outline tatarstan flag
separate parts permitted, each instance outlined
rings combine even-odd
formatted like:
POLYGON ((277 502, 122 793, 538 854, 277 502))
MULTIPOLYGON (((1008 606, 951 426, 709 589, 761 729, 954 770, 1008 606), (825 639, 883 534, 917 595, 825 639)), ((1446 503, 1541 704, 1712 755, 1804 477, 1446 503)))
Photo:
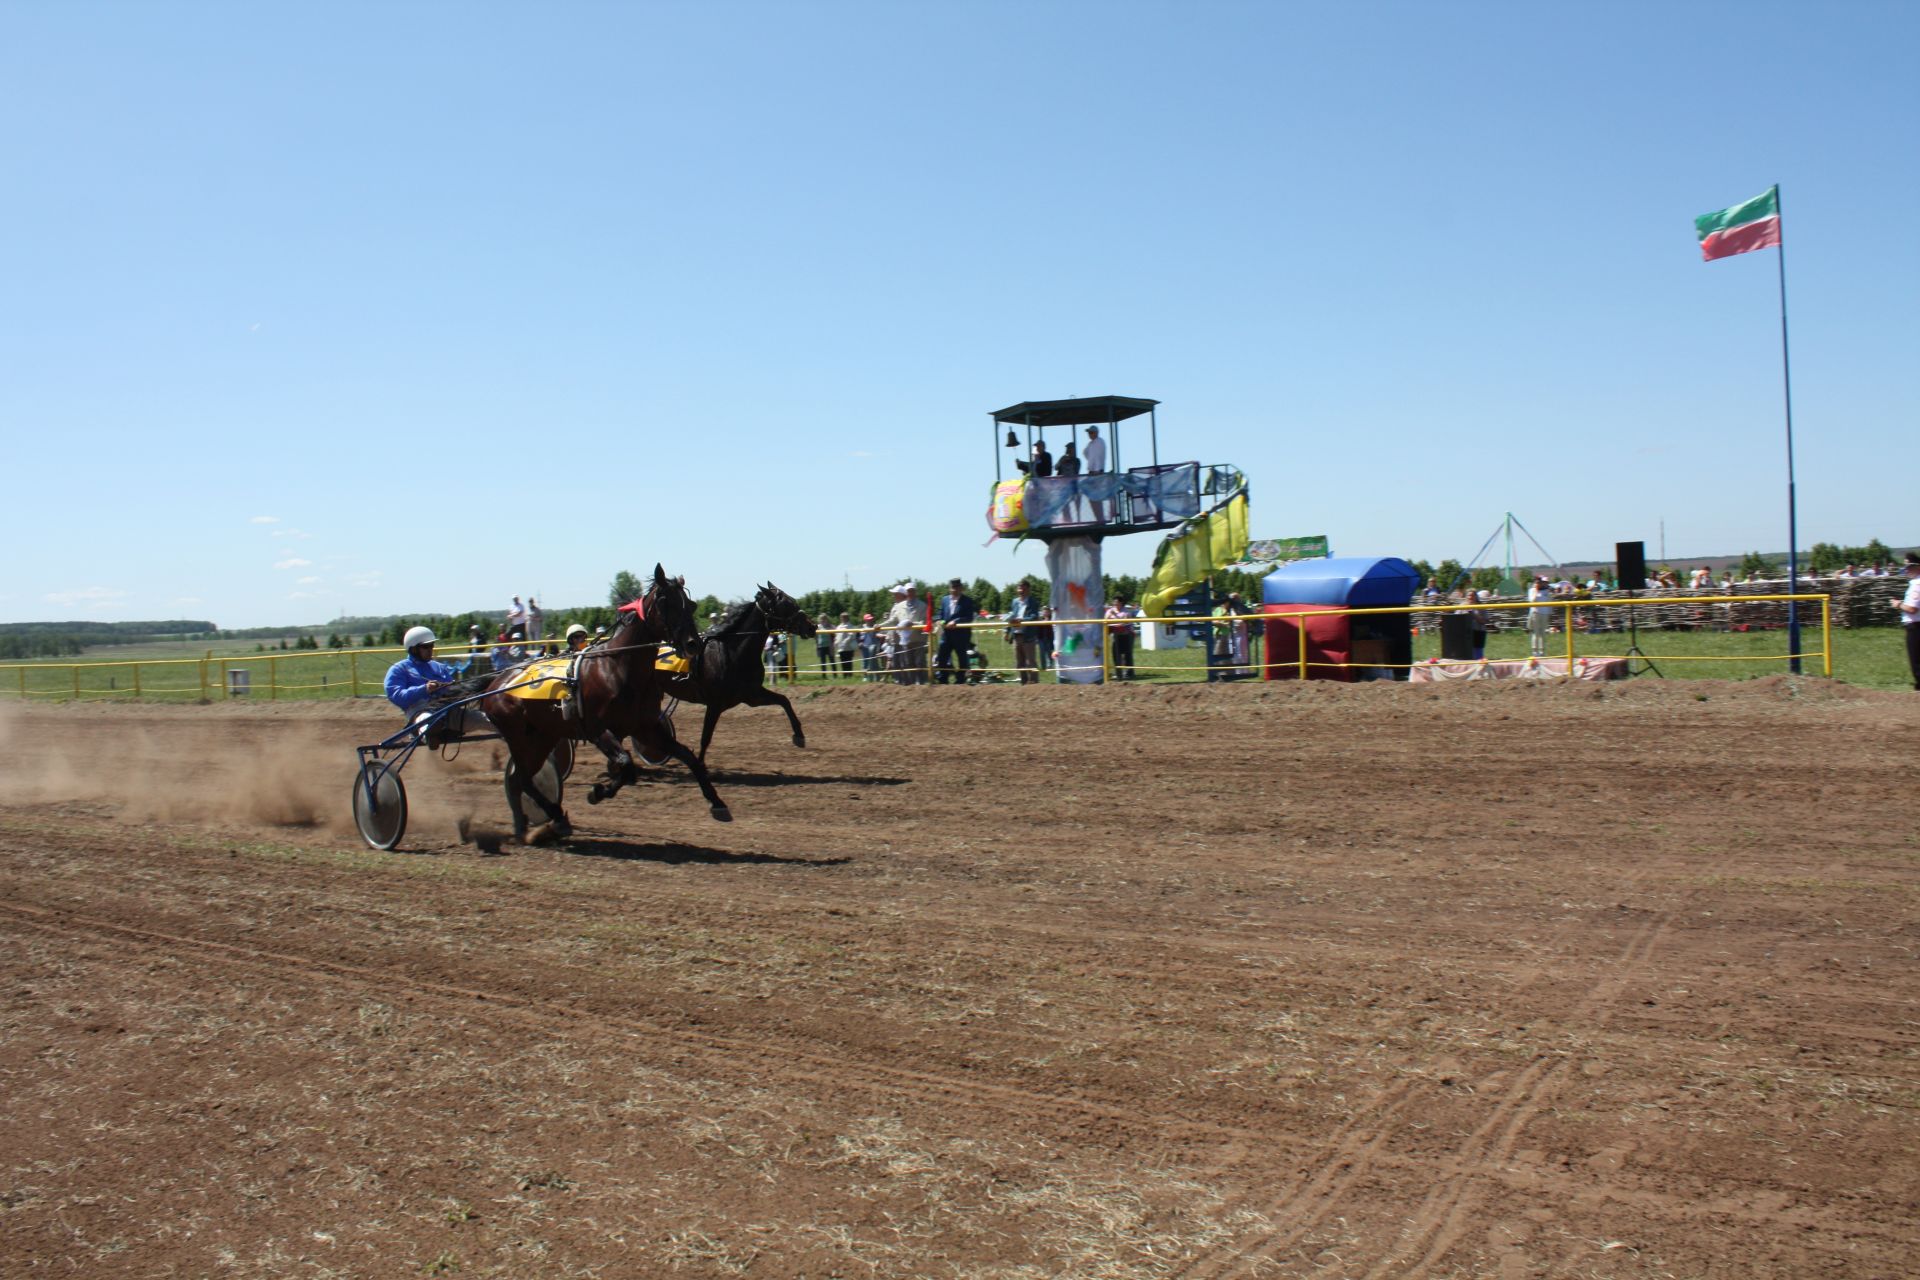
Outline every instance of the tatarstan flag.
POLYGON ((1778 192, 1777 185, 1763 194, 1736 206, 1696 217, 1695 223, 1704 261, 1710 261, 1781 244, 1778 192))

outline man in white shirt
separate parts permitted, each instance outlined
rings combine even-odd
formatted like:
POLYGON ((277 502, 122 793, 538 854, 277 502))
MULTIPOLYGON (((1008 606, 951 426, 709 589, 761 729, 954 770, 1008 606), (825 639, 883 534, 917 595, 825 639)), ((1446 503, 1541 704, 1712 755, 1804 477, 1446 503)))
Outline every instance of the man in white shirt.
POLYGON ((903 582, 892 587, 893 605, 880 627, 892 637, 891 654, 896 684, 925 684, 927 679, 925 626, 928 616, 923 603, 913 597, 911 583, 903 582))
MULTIPOLYGON (((1100 437, 1098 425, 1089 425, 1086 429, 1087 441, 1081 453, 1083 464, 1083 475, 1103 474, 1107 469, 1107 442, 1100 437)), ((1094 500, 1091 504, 1093 523, 1105 524, 1108 514, 1108 503, 1094 500)))
POLYGON ((1907 590, 1897 606, 1904 634, 1907 656, 1916 691, 1920 691, 1920 554, 1908 552, 1905 559, 1905 573, 1908 580, 1907 590))

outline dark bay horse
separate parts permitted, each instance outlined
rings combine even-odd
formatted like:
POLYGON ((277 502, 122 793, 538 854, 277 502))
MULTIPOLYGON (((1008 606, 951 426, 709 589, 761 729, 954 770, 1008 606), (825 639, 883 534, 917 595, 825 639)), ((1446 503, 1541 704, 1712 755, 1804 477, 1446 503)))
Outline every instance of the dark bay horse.
POLYGON ((789 699, 765 686, 764 643, 770 632, 783 631, 805 638, 817 635, 817 625, 787 593, 770 583, 758 589, 753 601, 733 606, 702 635, 700 644, 688 651, 693 660, 688 674, 669 685, 669 695, 706 708, 698 755, 702 764, 720 714, 735 706, 778 706, 787 714, 795 747, 805 747, 804 733, 789 699))
POLYGON ((526 841, 528 824, 521 801, 529 793, 548 819, 552 837, 564 838, 572 828, 556 797, 551 800, 530 782, 559 742, 570 737, 595 743, 609 757, 608 777, 594 787, 594 800, 610 796, 638 776, 620 741, 630 736, 648 758, 663 761, 670 756, 686 765, 697 781, 716 821, 730 821, 730 812, 713 787, 703 764, 677 740, 660 711, 670 675, 654 666, 663 643, 687 653, 699 644, 693 606, 681 579, 669 579, 658 564, 652 581, 641 598, 621 607, 620 620, 606 642, 587 651, 578 664, 577 687, 573 693, 579 717, 571 720, 560 702, 522 698, 502 690, 523 676, 513 669, 494 678, 479 705, 503 737, 511 758, 505 784, 516 840, 526 841))

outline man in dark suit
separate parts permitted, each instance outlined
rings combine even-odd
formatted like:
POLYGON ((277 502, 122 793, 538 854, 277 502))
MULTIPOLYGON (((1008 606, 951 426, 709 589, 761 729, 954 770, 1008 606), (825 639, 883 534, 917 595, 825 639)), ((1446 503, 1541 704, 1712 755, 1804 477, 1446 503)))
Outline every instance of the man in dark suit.
POLYGON ((955 578, 950 580, 948 594, 940 603, 938 615, 942 628, 940 641, 935 660, 935 683, 945 685, 951 676, 961 683, 966 683, 966 673, 971 663, 972 637, 968 626, 977 619, 978 609, 976 602, 964 593, 962 580, 955 578))

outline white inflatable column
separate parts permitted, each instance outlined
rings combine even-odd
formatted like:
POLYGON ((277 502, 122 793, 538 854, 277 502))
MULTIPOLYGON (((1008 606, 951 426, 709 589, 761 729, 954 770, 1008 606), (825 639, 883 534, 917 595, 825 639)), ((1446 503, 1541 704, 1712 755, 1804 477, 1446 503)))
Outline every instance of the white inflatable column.
POLYGON ((1099 683, 1104 677, 1104 628, 1074 620, 1101 618, 1105 608, 1099 539, 1089 536, 1058 537, 1049 542, 1046 559, 1051 585, 1050 601, 1054 612, 1053 645, 1057 678, 1064 683, 1099 683))

